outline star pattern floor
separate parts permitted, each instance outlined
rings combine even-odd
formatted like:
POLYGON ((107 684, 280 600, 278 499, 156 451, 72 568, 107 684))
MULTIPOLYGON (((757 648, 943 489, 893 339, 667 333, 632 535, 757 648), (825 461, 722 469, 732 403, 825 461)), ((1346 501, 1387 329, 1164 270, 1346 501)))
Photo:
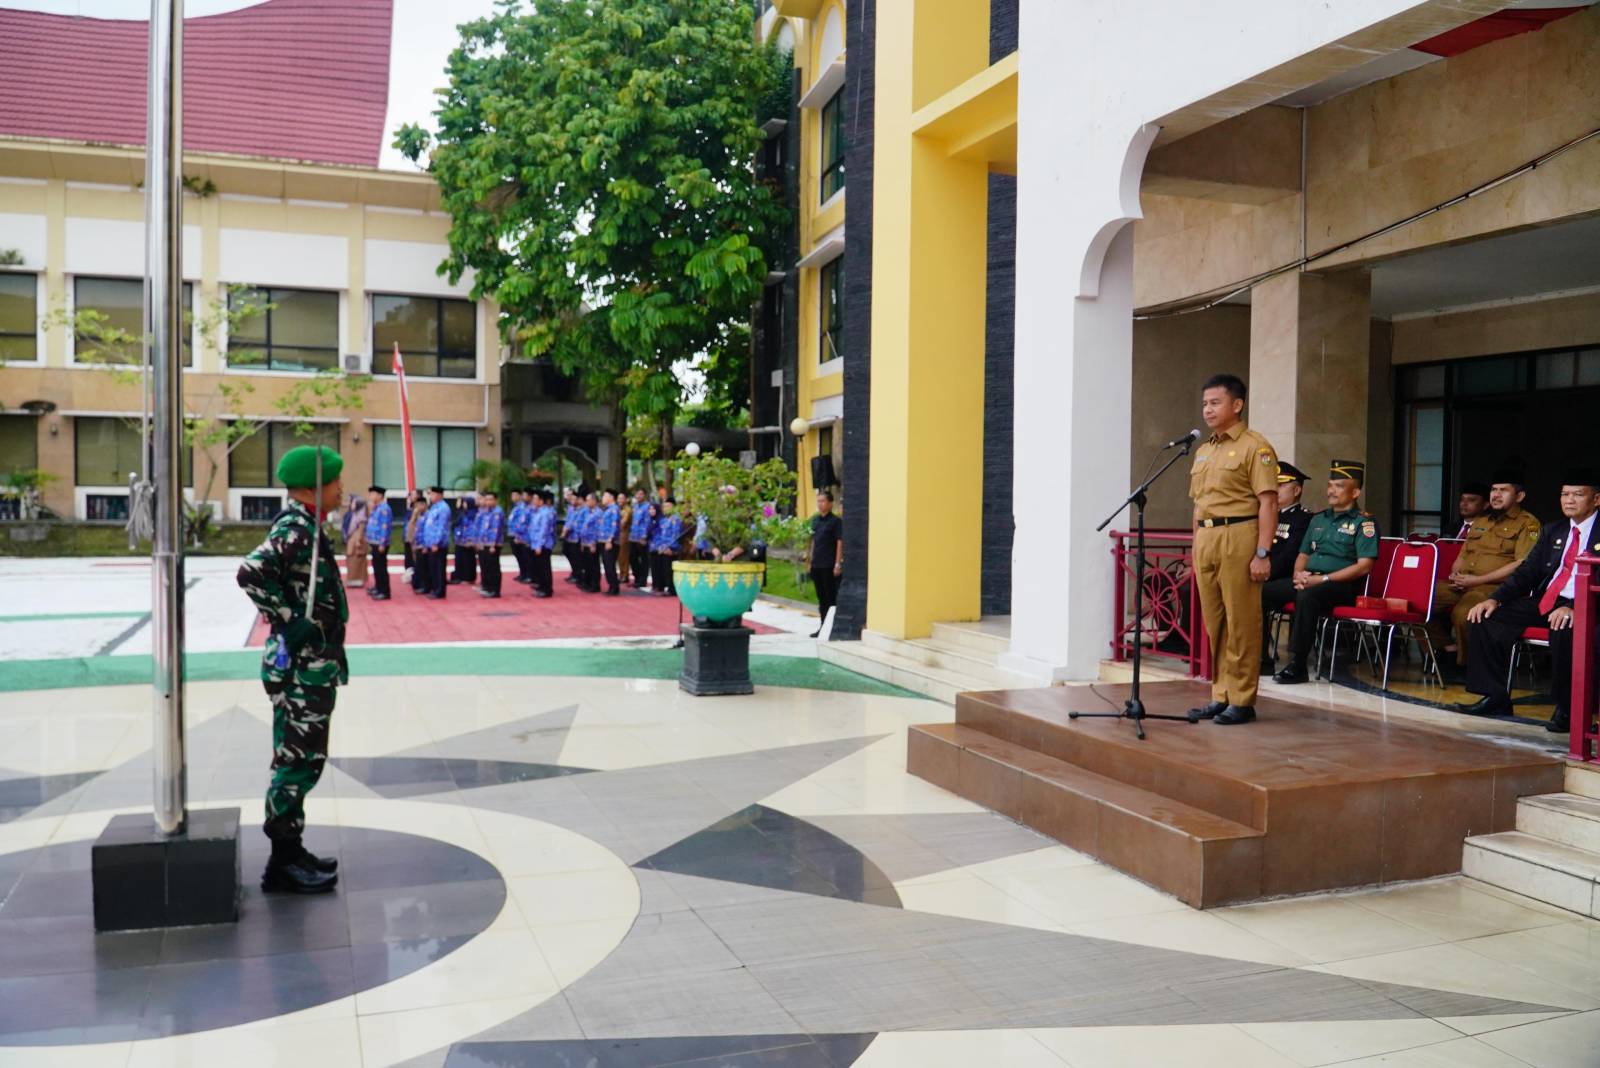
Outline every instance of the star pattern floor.
MULTIPOLYGON (((86 847, 111 813, 149 804, 148 691, 132 686, 7 693, 0 723, 0 1064, 300 1064, 416 1066, 891 1065, 1398 1064, 1586 1066, 1600 1044, 1600 925, 1460 878, 1201 912, 904 773, 905 727, 949 717, 945 706, 876 692, 762 687, 750 698, 693 699, 663 680, 540 676, 360 678, 339 697, 329 771, 311 802, 312 847, 342 857, 339 892, 315 901, 247 898, 239 928, 96 937, 86 931, 86 847)), ((271 740, 265 702, 256 683, 226 680, 191 685, 191 804, 238 803, 254 821, 271 740)), ((252 883, 265 846, 255 829, 246 830, 246 881, 252 883)))

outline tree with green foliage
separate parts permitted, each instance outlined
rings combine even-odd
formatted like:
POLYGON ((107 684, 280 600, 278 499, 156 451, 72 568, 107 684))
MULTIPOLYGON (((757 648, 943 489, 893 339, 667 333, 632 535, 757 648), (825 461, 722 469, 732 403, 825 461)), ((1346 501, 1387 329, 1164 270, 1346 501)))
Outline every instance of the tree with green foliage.
POLYGON ((440 270, 454 280, 474 271, 474 297, 494 298, 506 313, 506 331, 521 355, 551 358, 564 373, 576 375, 591 398, 617 398, 630 420, 654 424, 657 456, 672 455, 672 431, 686 392, 673 365, 694 360, 713 371, 707 383, 742 398, 749 385, 735 367, 748 350, 748 316, 765 283, 771 243, 783 225, 787 210, 755 176, 754 159, 762 138, 755 118, 779 68, 753 39, 749 0, 547 0, 530 9, 518 0, 504 0, 497 14, 463 25, 437 113, 439 140, 412 124, 397 130, 395 145, 416 162, 426 155, 452 221, 448 257, 440 270))

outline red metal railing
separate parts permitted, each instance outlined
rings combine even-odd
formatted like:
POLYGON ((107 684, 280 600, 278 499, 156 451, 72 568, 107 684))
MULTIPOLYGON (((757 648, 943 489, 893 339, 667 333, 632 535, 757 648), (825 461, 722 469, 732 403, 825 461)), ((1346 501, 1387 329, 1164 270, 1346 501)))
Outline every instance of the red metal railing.
POLYGON ((1159 657, 1182 662, 1191 677, 1206 678, 1211 674, 1210 653, 1193 575, 1192 531, 1164 529, 1154 531, 1146 530, 1143 620, 1132 620, 1136 569, 1134 532, 1116 531, 1111 532, 1114 578, 1112 658, 1120 663, 1131 658, 1134 640, 1144 639, 1144 657, 1159 657))
POLYGON ((1577 562, 1575 612, 1572 658, 1572 687, 1569 704, 1571 716, 1570 755, 1573 760, 1590 763, 1600 763, 1600 732, 1597 728, 1597 702, 1600 698, 1600 666, 1597 662, 1596 629, 1600 624, 1600 557, 1580 556, 1577 562))

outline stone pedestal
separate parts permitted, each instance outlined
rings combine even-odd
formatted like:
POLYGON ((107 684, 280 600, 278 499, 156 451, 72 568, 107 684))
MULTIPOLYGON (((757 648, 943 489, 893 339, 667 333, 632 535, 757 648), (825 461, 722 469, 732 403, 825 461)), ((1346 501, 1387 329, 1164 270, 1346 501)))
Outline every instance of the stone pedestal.
POLYGON ((753 631, 736 621, 726 626, 697 623, 680 627, 685 649, 679 683, 682 690, 697 696, 752 694, 754 689, 749 672, 749 645, 753 631))
POLYGON ((239 808, 190 811, 185 833, 170 838, 159 833, 150 815, 142 813, 114 816, 91 849, 95 930, 101 932, 237 922, 240 884, 239 808))

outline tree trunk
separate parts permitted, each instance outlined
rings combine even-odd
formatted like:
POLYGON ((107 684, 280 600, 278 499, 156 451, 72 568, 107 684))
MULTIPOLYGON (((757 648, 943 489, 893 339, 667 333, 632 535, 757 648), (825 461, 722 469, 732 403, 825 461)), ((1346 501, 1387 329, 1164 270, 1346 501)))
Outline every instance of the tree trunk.
POLYGON ((673 422, 670 417, 663 417, 660 422, 661 446, 661 456, 664 463, 664 471, 665 483, 669 492, 672 492, 674 477, 673 462, 675 455, 673 447, 673 422))

